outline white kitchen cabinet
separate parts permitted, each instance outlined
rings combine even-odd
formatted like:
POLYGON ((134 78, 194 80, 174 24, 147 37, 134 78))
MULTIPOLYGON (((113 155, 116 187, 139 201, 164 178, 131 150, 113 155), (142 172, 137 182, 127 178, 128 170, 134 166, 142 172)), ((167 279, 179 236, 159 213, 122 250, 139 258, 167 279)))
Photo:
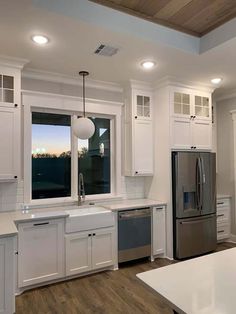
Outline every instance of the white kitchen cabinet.
POLYGON ((90 230, 87 232, 80 232, 72 234, 68 234, 65 236, 66 250, 66 276, 69 276, 77 274, 111 266, 115 264, 115 232, 114 228, 100 228, 102 229, 90 230))
POLYGON ((193 149, 212 150, 212 121, 211 98, 211 94, 203 92, 197 92, 194 90, 183 88, 172 88, 170 92, 170 102, 172 119, 171 117, 171 149, 193 149))
POLYGON ((24 287, 60 278, 64 276, 64 219, 53 219, 51 220, 41 220, 32 222, 20 223, 18 226, 18 287, 24 287))
POLYGON ((19 145, 20 115, 19 108, 3 107, 0 106, 0 127, 1 131, 0 136, 0 181, 13 181, 17 179, 19 175, 19 145))
POLYGON ((228 239, 230 236, 231 213, 230 199, 231 198, 218 198, 217 201, 217 240, 220 241, 228 239))
POLYGON ((112 228, 108 228, 110 229, 101 229, 95 230, 92 234, 92 267, 93 269, 97 269, 109 266, 114 265, 115 261, 115 242, 114 244, 115 238, 114 229, 112 228))
POLYGON ((124 175, 129 176, 152 176, 154 169, 153 165, 154 161, 153 150, 154 143, 153 139, 153 135, 152 106, 153 108, 152 92, 146 86, 138 88, 131 84, 126 91, 124 127, 124 141, 125 145, 124 150, 124 175))
POLYGON ((150 121, 140 120, 136 120, 134 123, 134 132, 135 136, 134 147, 134 170, 133 170, 135 175, 152 175, 153 173, 153 137, 152 124, 150 121))
POLYGON ((14 251, 14 237, 8 237, 4 238, 0 238, 0 314, 11 314, 15 312, 15 306, 14 283, 14 260, 15 256, 14 251))
POLYGON ((152 252, 153 256, 160 254, 165 254, 166 248, 166 207, 164 206, 153 207, 153 228, 152 247, 152 252))
POLYGON ((66 275, 69 276, 74 274, 78 274, 84 272, 92 270, 91 241, 92 237, 90 236, 93 234, 86 232, 80 232, 73 234, 69 234, 65 236, 66 258, 66 275))
POLYGON ((21 72, 19 68, 8 66, 0 66, 0 126, 1 130, 0 139, 0 182, 3 181, 15 181, 19 177, 20 173, 20 156, 21 140, 20 117, 21 95, 21 72))

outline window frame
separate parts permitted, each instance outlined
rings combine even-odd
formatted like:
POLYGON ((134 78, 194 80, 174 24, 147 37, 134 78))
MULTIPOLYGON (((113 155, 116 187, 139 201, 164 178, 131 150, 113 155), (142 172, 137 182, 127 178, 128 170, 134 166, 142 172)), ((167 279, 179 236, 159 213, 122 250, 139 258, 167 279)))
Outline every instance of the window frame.
MULTIPOLYGON (((30 93, 25 92, 23 95, 23 99, 24 141, 24 204, 35 206, 40 205, 68 205, 77 201, 78 197, 78 164, 76 156, 77 156, 78 139, 73 134, 72 130, 74 122, 77 116, 81 115, 83 111, 75 111, 73 107, 82 107, 82 102, 79 101, 80 106, 78 106, 78 98, 76 97, 58 95, 48 96, 38 92, 30 93), (41 112, 71 115, 71 196, 69 197, 38 199, 32 199, 32 163, 31 159, 32 147, 32 112, 41 112), (66 99, 69 104, 60 107, 58 103, 65 102, 66 99), (33 97, 34 101, 31 101, 31 105, 26 105, 28 99, 33 97), (51 105, 47 105, 50 98, 54 98, 51 105)), ((121 114, 121 103, 111 103, 113 106, 110 111, 108 106, 109 102, 103 102, 102 100, 100 106, 98 102, 92 103, 87 107, 95 108, 94 112, 87 110, 87 115, 99 118, 105 118, 110 119, 110 155, 111 161, 110 165, 111 191, 110 193, 102 194, 86 195, 86 201, 102 200, 121 197, 121 114)))

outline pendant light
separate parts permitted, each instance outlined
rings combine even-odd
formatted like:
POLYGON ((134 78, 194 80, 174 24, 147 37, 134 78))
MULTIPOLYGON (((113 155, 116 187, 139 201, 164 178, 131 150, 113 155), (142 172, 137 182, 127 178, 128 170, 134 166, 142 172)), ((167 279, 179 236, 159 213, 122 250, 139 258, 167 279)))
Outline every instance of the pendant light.
POLYGON ((89 72, 85 71, 81 71, 80 70, 79 75, 83 77, 83 117, 78 118, 74 123, 73 130, 74 135, 81 139, 88 139, 93 136, 93 135, 95 131, 95 126, 93 122, 88 118, 85 115, 85 76, 89 76, 89 72))

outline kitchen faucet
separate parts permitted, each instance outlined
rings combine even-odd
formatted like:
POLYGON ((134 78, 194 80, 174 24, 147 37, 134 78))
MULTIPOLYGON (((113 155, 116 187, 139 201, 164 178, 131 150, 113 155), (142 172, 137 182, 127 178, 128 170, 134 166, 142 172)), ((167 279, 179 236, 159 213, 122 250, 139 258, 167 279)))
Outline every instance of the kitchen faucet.
POLYGON ((78 188, 78 204, 79 206, 83 203, 85 202, 85 193, 84 182, 84 178, 82 173, 79 173, 78 188))

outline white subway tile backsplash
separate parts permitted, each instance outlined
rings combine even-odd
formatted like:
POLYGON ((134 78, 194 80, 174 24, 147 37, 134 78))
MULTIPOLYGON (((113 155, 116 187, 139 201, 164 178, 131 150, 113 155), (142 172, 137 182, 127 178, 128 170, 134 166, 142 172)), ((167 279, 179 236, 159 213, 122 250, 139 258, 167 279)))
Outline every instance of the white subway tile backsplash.
POLYGON ((23 202, 23 181, 20 181, 16 183, 0 183, 0 212, 7 211, 12 211, 17 210, 22 208, 23 202))
POLYGON ((127 199, 133 199, 140 198, 144 198, 145 196, 144 178, 142 177, 122 177, 122 186, 121 190, 122 192, 122 196, 127 199))

